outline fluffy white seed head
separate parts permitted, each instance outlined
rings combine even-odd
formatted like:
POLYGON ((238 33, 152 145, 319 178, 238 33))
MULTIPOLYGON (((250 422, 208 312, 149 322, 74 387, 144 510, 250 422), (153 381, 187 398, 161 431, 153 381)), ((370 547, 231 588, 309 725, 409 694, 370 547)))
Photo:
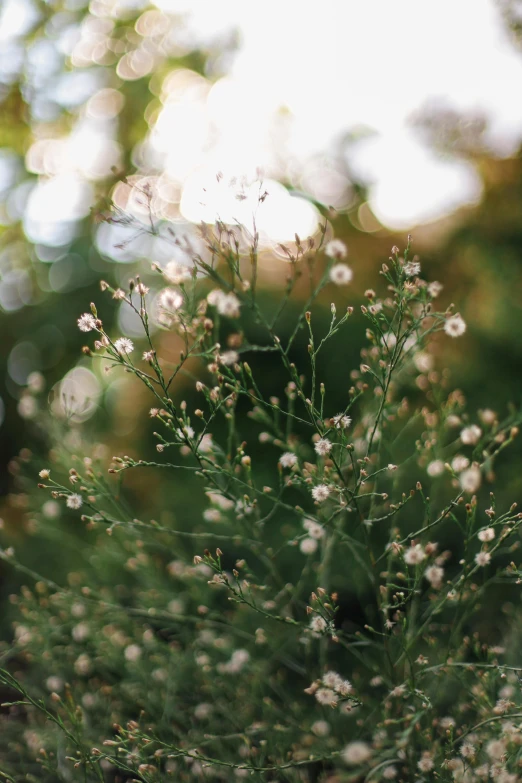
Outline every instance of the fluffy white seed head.
POLYGON ((347 265, 342 263, 338 263, 333 265, 329 273, 330 279, 334 284, 339 286, 348 284, 352 281, 353 277, 353 272, 351 268, 347 265))
POLYGON ((365 741, 353 741, 346 746, 342 752, 342 757, 345 763, 351 766, 354 766, 362 764, 369 760, 372 754, 371 748, 365 741))
POLYGON ((332 239, 326 244, 325 249, 325 254, 332 258, 338 259, 342 259, 346 258, 348 251, 347 247, 344 242, 338 239, 332 239))
POLYGON ((465 322, 463 318, 458 314, 450 317, 446 320, 444 326, 444 330, 449 336, 453 337, 457 337, 462 336, 465 332, 467 327, 465 322))

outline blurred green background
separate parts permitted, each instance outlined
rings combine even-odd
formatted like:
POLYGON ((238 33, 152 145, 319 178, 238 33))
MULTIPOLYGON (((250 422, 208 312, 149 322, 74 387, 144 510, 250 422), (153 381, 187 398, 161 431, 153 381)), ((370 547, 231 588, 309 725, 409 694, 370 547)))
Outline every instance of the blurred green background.
MULTIPOLYGON (((438 346, 438 364, 451 368, 453 384, 463 390, 472 408, 494 407, 502 417, 510 402, 520 406, 522 382, 522 180, 520 96, 522 57, 518 52, 519 4, 465 3, 450 23, 450 4, 434 4, 434 29, 447 30, 448 40, 437 42, 440 51, 461 39, 460 58, 417 60, 431 35, 409 2, 394 4, 393 11, 375 1, 363 10, 355 4, 330 1, 321 12, 328 26, 316 28, 315 14, 291 2, 277 23, 261 17, 235 3, 198 3, 109 0, 38 2, 31 0, 4 0, 0 5, 0 400, 0 511, 6 540, 29 566, 45 561, 56 579, 63 569, 59 544, 30 537, 38 509, 22 474, 25 461, 34 475, 44 465, 51 435, 37 423, 36 411, 61 396, 61 379, 75 367, 83 367, 90 397, 85 415, 93 439, 101 432, 112 454, 131 442, 141 457, 154 453, 147 417, 148 398, 120 376, 95 375, 80 351, 85 339, 75 321, 94 299, 108 328, 135 338, 133 323, 99 293, 100 277, 116 284, 180 255, 167 230, 197 243, 196 222, 212 212, 212 203, 201 209, 202 192, 214 197, 216 173, 225 170, 225 179, 251 177, 259 165, 287 220, 267 222, 260 278, 267 305, 280 296, 286 269, 277 245, 316 225, 321 211, 329 210, 336 235, 347 243, 355 284, 338 295, 348 304, 360 305, 366 288, 379 286, 378 269, 395 243, 402 248, 410 231, 428 278, 443 281, 442 306, 454 301, 470 327, 462 341, 438 346), (152 186, 155 234, 98 222, 110 199, 148 225, 139 194, 145 182, 152 186), (397 54, 397 37, 407 19, 405 53, 397 54), (379 23, 375 42, 358 40, 371 32, 372 12, 379 23), (397 59, 402 70, 387 75, 388 58, 397 59), (477 52, 484 61, 480 72, 473 68, 477 52)), ((333 396, 341 399, 349 385, 349 370, 359 363, 356 339, 324 366, 324 379, 333 396)), ((146 476, 131 487, 139 508, 162 508, 154 477, 146 476)), ((520 495, 519 453, 512 449, 501 475, 513 501, 520 495)), ((205 504, 182 482, 175 488, 183 514, 198 515, 205 504)), ((0 604, 17 586, 16 576, 0 564, 0 604)), ((264 377, 274 388, 286 379, 267 360, 264 377)), ((299 300, 280 326, 291 333, 299 300)), ((180 381, 175 395, 186 399, 193 392, 180 381)), ((2 612, 2 635, 10 636, 8 612, 2 612)), ((163 350, 175 352, 179 346, 162 336, 163 350)), ((296 359, 307 357, 304 339, 296 347, 296 359)), ((77 536, 66 521, 62 530, 77 536)), ((328 300, 320 317, 329 317, 328 300)))

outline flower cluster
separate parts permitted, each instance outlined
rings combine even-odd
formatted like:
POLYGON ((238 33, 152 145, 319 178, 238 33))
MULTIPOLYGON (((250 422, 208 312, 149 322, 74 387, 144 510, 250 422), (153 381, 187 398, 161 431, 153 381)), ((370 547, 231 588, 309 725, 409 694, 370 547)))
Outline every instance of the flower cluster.
POLYGON ((112 434, 96 428, 63 422, 45 464, 37 465, 39 489, 20 502, 30 517, 32 534, 61 541, 68 572, 63 580, 25 567, 11 548, 0 551, 3 561, 34 581, 12 600, 15 616, 12 648, 0 679, 12 697, 0 722, 11 779, 53 780, 226 780, 345 781, 416 780, 512 782, 518 780, 522 729, 517 649, 520 624, 517 587, 522 581, 518 550, 522 513, 492 492, 493 468, 519 432, 515 413, 503 419, 493 408, 471 413, 461 392, 448 390, 447 373, 435 361, 448 337, 467 337, 463 316, 434 308, 442 286, 423 279, 420 258, 411 254, 411 237, 402 255, 396 247, 381 268, 384 296, 371 289, 357 293, 356 262, 346 265, 347 247, 324 226, 321 235, 286 248, 286 288, 276 307, 264 310, 257 231, 219 223, 202 229, 203 250, 132 279, 127 287, 102 283, 101 288, 141 325, 142 335, 116 333, 100 319, 95 303, 77 321, 86 338, 85 357, 114 377, 119 369, 137 417, 151 430, 142 459, 137 440, 111 457, 112 434), (356 313, 345 297, 358 296, 367 339, 359 354, 347 353, 341 395, 327 379, 328 351, 356 313), (296 320, 282 318, 291 299, 301 296, 298 280, 307 273, 312 293, 296 320), (493 605, 500 616, 494 635, 485 631, 484 620, 493 605), (82 546, 68 536, 82 525, 82 546), (133 391, 139 387, 148 395, 147 408, 133 391), (325 315, 321 301, 336 298, 325 315))

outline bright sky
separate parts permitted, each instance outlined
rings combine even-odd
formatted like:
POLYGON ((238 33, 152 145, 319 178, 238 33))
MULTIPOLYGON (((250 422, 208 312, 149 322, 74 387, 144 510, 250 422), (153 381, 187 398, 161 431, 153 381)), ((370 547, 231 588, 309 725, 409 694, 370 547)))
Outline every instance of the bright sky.
MULTIPOLYGON (((435 104, 461 112, 480 112, 488 118, 487 143, 495 155, 510 156, 522 139, 522 56, 511 46, 494 0, 322 0, 320 4, 298 0, 266 0, 262 5, 236 0, 156 0, 138 29, 145 45, 122 57, 116 71, 123 80, 153 73, 155 62, 146 46, 148 30, 173 30, 205 45, 237 27, 241 41, 236 55, 226 58, 226 75, 215 82, 189 71, 173 72, 163 83, 162 107, 150 122, 150 132, 134 156, 139 172, 159 172, 157 211, 175 222, 236 218, 242 209, 216 182, 216 173, 250 178, 261 168, 274 195, 272 208, 263 206, 261 227, 275 242, 314 230, 318 216, 303 199, 287 199, 274 180, 285 179, 324 202, 341 209, 350 207, 350 172, 370 184, 369 206, 384 225, 401 230, 441 217, 481 197, 481 183, 471 164, 431 150, 411 125, 412 114, 435 104), (188 24, 181 33, 173 15, 187 12, 188 24), (357 130, 359 141, 348 143, 347 134, 357 130)), ((74 234, 74 222, 87 213, 94 196, 93 182, 104 177, 118 161, 120 151, 114 139, 121 94, 99 81, 104 69, 89 68, 91 53, 111 31, 111 18, 123 8, 150 9, 147 0, 93 0, 97 15, 78 31, 66 30, 58 45, 77 69, 41 84, 35 111, 46 121, 54 102, 79 110, 76 125, 69 136, 58 139, 43 137, 34 142, 25 162, 30 172, 40 175, 39 183, 28 196, 12 200, 11 211, 22 210, 27 235, 38 243, 63 244, 74 234)), ((13 51, 0 65, 8 68, 24 30, 21 8, 32 9, 32 0, 4 0, 0 14, 0 41, 13 51)), ((46 41, 28 52, 35 77, 42 80, 56 68, 56 55, 46 41)), ((0 161, 0 173, 10 170, 5 159, 0 161)), ((104 243, 106 252, 113 243, 113 236, 104 243)))
MULTIPOLYGON (((280 106, 288 107, 292 115, 291 132, 287 142, 289 154, 306 167, 307 158, 327 153, 345 132, 362 124, 378 133, 347 153, 351 168, 373 183, 369 200, 376 215, 390 227, 400 228, 438 217, 480 196, 480 182, 471 166, 446 160, 428 150, 411 128, 411 113, 435 100, 459 111, 484 111, 491 122, 487 140, 498 155, 513 154, 522 137, 522 56, 512 48, 494 0, 393 0, 323 0, 319 5, 295 0, 269 0, 261 5, 239 2, 227 3, 242 32, 242 45, 226 89, 229 106, 234 104, 233 94, 242 95, 240 115, 246 119, 261 110, 266 118, 280 106)), ((259 153, 267 134, 255 130, 245 146, 259 153)), ((228 140, 229 154, 240 143, 241 127, 228 140)), ((239 157, 247 154, 242 148, 239 157)))

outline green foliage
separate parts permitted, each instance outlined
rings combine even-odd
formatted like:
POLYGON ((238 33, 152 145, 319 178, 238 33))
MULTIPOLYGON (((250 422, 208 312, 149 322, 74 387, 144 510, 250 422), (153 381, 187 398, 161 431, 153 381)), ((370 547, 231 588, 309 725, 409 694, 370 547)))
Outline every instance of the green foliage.
MULTIPOLYGON (((484 180, 484 202, 458 219, 423 255, 423 270, 442 278, 469 326, 463 343, 438 335, 453 312, 432 313, 433 297, 420 276, 407 277, 398 252, 387 263, 381 295, 361 292, 377 283, 370 259, 387 255, 392 240, 385 231, 364 235, 357 217, 366 190, 354 181, 354 203, 334 221, 336 233, 350 242, 357 285, 348 302, 365 308, 363 318, 349 314, 343 288, 331 296, 330 265, 320 247, 289 246, 287 280, 268 279, 254 234, 222 224, 207 228, 203 253, 185 260, 198 272, 173 286, 184 302, 171 321, 158 315, 153 296, 166 269, 150 270, 137 260, 119 266, 96 248, 96 227, 79 220, 74 238, 59 249, 29 242, 13 204, 36 178, 23 161, 37 139, 65 137, 82 117, 86 103, 56 102, 41 115, 42 99, 60 77, 82 70, 123 96, 114 131, 124 171, 140 170, 139 148, 160 105, 161 86, 170 73, 183 68, 213 78, 224 47, 164 52, 160 36, 146 39, 157 55, 153 71, 135 79, 117 76, 118 61, 146 40, 136 32, 146 8, 112 19, 104 58, 77 64, 64 53, 49 80, 27 65, 32 47, 43 41, 56 46, 66 25, 79 29, 97 16, 93 4, 38 3, 39 16, 24 37, 26 53, 18 73, 1 84, 0 148, 17 160, 16 176, 1 197, 1 282, 19 274, 21 301, 1 312, 0 395, 7 408, 1 432, 4 545, 1 555, 0 779, 12 781, 141 781, 248 778, 269 781, 483 780, 516 781, 520 762, 520 518, 511 500, 519 497, 518 407, 520 383, 520 159, 493 161, 484 144, 482 120, 429 125, 431 145, 472 162, 484 180), (102 389, 96 414, 83 424, 79 400, 60 401, 62 377, 75 365, 93 372, 102 389), (145 331, 139 349, 156 352, 144 361, 116 350, 119 316, 109 294, 119 289, 145 331), (95 336, 108 344, 81 354, 87 336, 71 326, 92 299, 102 320, 95 336), (13 351, 27 345, 38 354, 39 371, 16 381, 11 374, 13 351), (224 315, 208 296, 216 288, 230 298, 224 315), (317 505, 310 493, 319 486, 328 487, 328 499, 317 505), (44 489, 35 489, 36 474, 51 467, 44 489), (331 442, 330 453, 316 454, 316 440, 331 442), (112 282, 99 302, 98 277, 112 282), (337 414, 354 420, 344 429, 335 427, 337 414), (81 509, 68 508, 67 499, 79 495, 81 509), (138 275, 151 294, 137 295, 138 275)), ((109 195, 121 178, 114 170, 94 185, 100 200, 94 216, 127 219, 110 211, 109 195)), ((518 37, 515 3, 505 3, 506 19, 518 37)), ((310 199, 325 220, 333 215, 328 206, 310 199)))
MULTIPOLYGON (((433 310, 441 285, 425 281, 409 243, 402 258, 397 247, 381 270, 386 296, 367 290, 361 316, 367 325, 360 366, 348 368, 343 395, 323 382, 322 369, 349 340, 354 311, 331 304, 329 319, 317 318, 322 290, 351 282, 343 242, 321 240, 287 247, 288 277, 278 308, 257 291, 260 256, 255 230, 218 224, 203 229, 204 250, 133 278, 126 290, 102 281, 102 292, 130 308, 142 324, 141 359, 132 340, 115 336, 94 305, 78 319, 79 330, 96 338, 83 352, 125 378, 147 390, 156 452, 143 457, 132 440, 111 460, 107 436, 91 441, 97 426, 82 424, 82 401, 70 399, 40 417, 53 442, 36 493, 26 484, 36 537, 53 542, 55 556, 70 565, 64 580, 55 564, 28 567, 8 548, 1 559, 33 583, 12 599, 16 643, 3 654, 6 703, 4 774, 14 780, 221 780, 231 776, 283 781, 427 780, 433 770, 440 780, 473 780, 490 773, 503 781, 517 780, 520 716, 516 648, 521 618, 513 602, 522 570, 516 558, 522 516, 511 502, 482 490, 518 433, 518 413, 501 420, 490 408, 471 416, 461 392, 450 390, 444 368, 437 369, 433 352, 442 331, 447 340, 467 331, 460 315, 433 310), (283 317, 304 281, 311 295, 286 323, 283 317), (495 628, 488 619, 499 588, 505 604, 495 628), (167 285, 152 300, 150 291, 159 273, 167 285), (305 339, 306 357, 293 361, 294 345, 305 339), (172 362, 171 341, 177 341, 180 358, 172 362), (282 370, 265 375, 266 359, 282 370)), ((147 415, 137 402, 134 415, 147 415)))

